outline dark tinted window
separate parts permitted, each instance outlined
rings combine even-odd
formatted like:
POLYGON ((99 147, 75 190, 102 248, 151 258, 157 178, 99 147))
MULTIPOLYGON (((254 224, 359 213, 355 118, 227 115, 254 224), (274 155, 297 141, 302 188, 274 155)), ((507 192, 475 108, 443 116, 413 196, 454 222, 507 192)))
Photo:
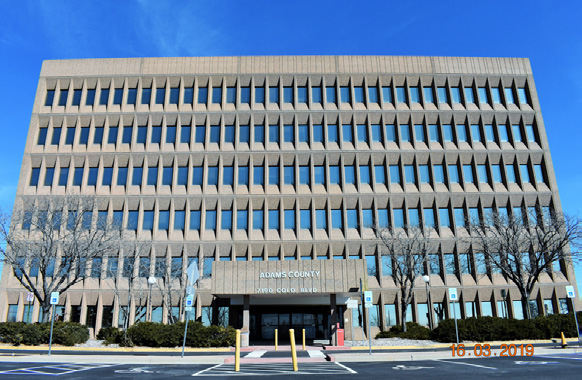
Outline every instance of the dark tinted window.
POLYGON ((94 105, 95 95, 96 90, 94 89, 89 89, 87 90, 86 105, 94 105))
POLYGON ((40 172, 40 168, 32 168, 31 176, 30 181, 30 186, 38 186, 40 172))
POLYGON ((123 88, 116 88, 114 91, 114 95, 113 104, 117 105, 121 105, 123 96, 123 88))
POLYGON ((150 104, 151 100, 151 88, 143 88, 142 91, 142 95, 141 104, 150 104))
POLYGON ((136 139, 136 143, 141 144, 145 144, 147 140, 147 127, 145 126, 138 126, 138 129, 136 139))
POLYGON ((82 91, 81 89, 76 89, 75 91, 74 89, 73 96, 72 105, 75 106, 79 106, 80 104, 81 99, 82 91))
POLYGON ((94 144, 102 144, 103 138, 104 128, 102 127, 97 127, 96 129, 95 127, 94 144))
POLYGON ((193 102, 193 88, 185 88, 184 91, 184 101, 183 99, 184 104, 192 104, 193 102))
POLYGON ((117 140, 118 132, 118 127, 110 127, 109 130, 108 143, 111 144, 116 144, 117 140))
POLYGON ((191 126, 182 126, 181 129, 181 133, 180 142, 183 143, 190 143, 191 126))
POLYGON ((55 90, 47 90, 47 92, 45 100, 45 106, 52 106, 54 100, 55 90))
POLYGON ((48 128, 40 128, 37 142, 37 145, 45 145, 47 136, 48 128))
POLYGON ((88 139, 90 130, 89 127, 82 127, 79 139, 79 144, 83 145, 87 145, 88 143, 88 139))
POLYGON ((179 88, 171 88, 170 91, 170 96, 169 103, 172 104, 178 104, 179 100, 179 88))
POLYGON ((109 94, 109 89, 101 89, 99 105, 106 105, 108 104, 109 94))
POLYGON ((65 144, 68 145, 73 145, 74 141, 75 131, 75 127, 70 127, 66 129, 68 130, 67 131, 65 140, 65 144))
POLYGON ((206 87, 200 87, 198 93, 198 103, 201 104, 206 104, 208 99, 208 88, 206 87))
POLYGON ((60 128, 54 128, 53 131, 51 143, 53 145, 59 145, 61 134, 62 128, 58 127, 60 128))
POLYGON ((46 173, 44 181, 44 186, 52 186, 53 179, 54 175, 55 168, 54 167, 52 168, 48 168, 46 169, 46 173))
POLYGON ((137 96, 137 89, 135 88, 129 88, 127 94, 127 104, 134 105, 136 104, 137 96))
POLYGON ((154 126, 153 128, 152 126, 151 143, 157 144, 160 144, 161 142, 162 127, 160 126, 154 126))
POLYGON ((66 90, 62 90, 60 91, 59 102, 59 106, 66 106, 68 95, 69 92, 68 89, 66 90))
POLYGON ((98 168, 96 167, 90 167, 89 170, 87 184, 89 186, 96 186, 97 182, 98 172, 98 168))
POLYGON ((120 167, 118 168, 117 185, 120 186, 125 186, 127 182, 128 167, 120 167))
POLYGON ((132 132, 133 128, 130 126, 126 126, 122 128, 124 129, 123 130, 122 143, 125 144, 130 144, 132 139, 132 132))
POLYGON ((241 97, 240 102, 242 103, 246 103, 246 104, 250 103, 250 96, 251 92, 250 91, 250 87, 241 87, 240 92, 241 92, 240 97, 241 97))
POLYGON ((174 144, 176 140, 176 126, 168 126, 166 129, 166 143, 174 144))
POLYGON ((157 88, 156 91, 156 104, 164 104, 165 100, 165 88, 161 87, 163 88, 157 88))

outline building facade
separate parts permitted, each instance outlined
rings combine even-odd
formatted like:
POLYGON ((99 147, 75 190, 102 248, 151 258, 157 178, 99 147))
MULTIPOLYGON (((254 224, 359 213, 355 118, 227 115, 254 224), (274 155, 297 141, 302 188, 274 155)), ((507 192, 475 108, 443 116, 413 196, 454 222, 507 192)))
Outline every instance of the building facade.
MULTIPOLYGON (((562 211, 543 121, 529 61, 515 58, 400 57, 385 56, 292 56, 284 57, 147 58, 45 61, 41 70, 15 203, 41 196, 92 195, 100 201, 94 216, 116 218, 138 239, 151 242, 151 249, 140 258, 139 279, 147 294, 144 303, 138 294, 128 301, 113 291, 113 280, 125 277, 123 253, 92 262, 88 277, 62 295, 58 311, 65 320, 80 321, 95 330, 108 326, 148 319, 163 322, 184 317, 183 296, 169 301, 147 286, 146 277, 182 279, 188 266, 194 262, 200 273, 192 317, 207 323, 227 324, 250 331, 250 341, 273 340, 274 329, 305 328, 308 339, 332 340, 336 324, 345 327, 346 339, 362 338, 364 320, 369 317, 373 334, 399 322, 399 293, 390 274, 390 264, 375 243, 371 223, 395 230, 408 225, 430 226, 438 249, 423 268, 430 277, 429 302, 424 282, 419 277, 408 317, 427 326, 429 311, 437 322, 453 315, 453 306, 462 318, 481 315, 523 317, 517 289, 473 252, 460 247, 467 235, 466 220, 496 211, 501 213, 562 211), (348 299, 357 299, 363 286, 373 291, 373 305, 366 313, 345 307, 348 299), (448 287, 458 288, 460 302, 449 306, 448 287)), ((565 285, 575 284, 572 266, 560 263, 542 276, 531 299, 539 315, 569 311, 565 285)), ((39 306, 27 304, 26 295, 9 266, 4 267, 0 289, 0 320, 38 320, 39 306)))

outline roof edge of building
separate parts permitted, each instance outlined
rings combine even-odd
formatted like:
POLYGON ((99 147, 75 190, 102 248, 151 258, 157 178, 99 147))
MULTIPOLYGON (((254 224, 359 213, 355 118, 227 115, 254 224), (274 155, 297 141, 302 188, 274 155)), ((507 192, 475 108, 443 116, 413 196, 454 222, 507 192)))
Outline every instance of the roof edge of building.
POLYGON ((93 59, 47 60, 43 61, 40 77, 128 76, 161 75, 242 75, 261 74, 265 75, 288 74, 407 74, 452 74, 507 75, 532 75, 531 65, 528 58, 478 57, 382 56, 258 56, 220 57, 172 57, 150 58, 103 58, 93 59))

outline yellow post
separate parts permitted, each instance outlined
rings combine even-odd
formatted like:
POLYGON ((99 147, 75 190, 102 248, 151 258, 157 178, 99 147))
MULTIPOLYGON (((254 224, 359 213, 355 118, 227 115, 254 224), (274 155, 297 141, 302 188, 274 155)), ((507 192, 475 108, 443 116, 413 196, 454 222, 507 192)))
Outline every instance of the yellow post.
POLYGON ((294 329, 290 329, 289 331, 291 348, 292 358, 293 365, 293 369, 294 371, 298 371, 297 361, 297 357, 295 347, 295 342, 294 329))
POLYGON ((278 329, 275 329, 275 351, 279 350, 278 349, 278 329))
POLYGON ((237 328, 236 332, 236 336, 235 355, 235 371, 240 371, 240 346, 241 334, 241 330, 237 328))
POLYGON ((302 347, 304 351, 306 350, 305 341, 305 329, 303 329, 302 332, 302 347))

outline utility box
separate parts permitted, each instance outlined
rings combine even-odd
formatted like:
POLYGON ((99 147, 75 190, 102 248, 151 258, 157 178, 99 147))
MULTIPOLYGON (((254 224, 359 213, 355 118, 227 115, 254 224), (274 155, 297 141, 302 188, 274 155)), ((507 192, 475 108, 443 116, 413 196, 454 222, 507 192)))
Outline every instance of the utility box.
POLYGON ((345 333, 344 330, 345 329, 339 328, 339 324, 338 322, 336 331, 337 341, 337 346, 344 346, 345 333))

